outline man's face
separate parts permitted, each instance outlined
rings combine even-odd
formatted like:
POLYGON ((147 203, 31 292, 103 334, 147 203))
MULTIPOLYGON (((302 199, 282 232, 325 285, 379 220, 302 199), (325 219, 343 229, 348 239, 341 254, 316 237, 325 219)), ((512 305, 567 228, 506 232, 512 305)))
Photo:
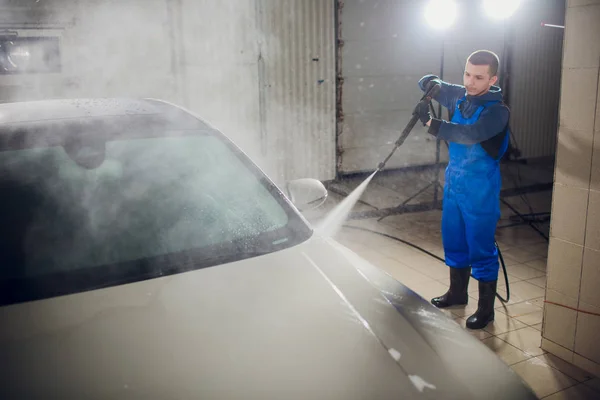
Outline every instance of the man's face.
POLYGON ((476 96, 484 94, 497 82, 497 76, 491 77, 489 71, 489 65, 474 65, 467 61, 463 78, 463 82, 469 96, 476 96))

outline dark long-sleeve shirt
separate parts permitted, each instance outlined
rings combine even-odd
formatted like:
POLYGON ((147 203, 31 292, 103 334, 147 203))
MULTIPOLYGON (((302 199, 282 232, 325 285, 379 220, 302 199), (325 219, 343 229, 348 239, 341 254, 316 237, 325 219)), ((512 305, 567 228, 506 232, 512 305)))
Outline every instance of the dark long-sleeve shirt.
MULTIPOLYGON (((472 125, 457 124, 449 121, 441 121, 437 137, 442 140, 469 145, 487 141, 505 131, 509 120, 509 110, 502 102, 502 96, 501 89, 496 86, 492 86, 488 92, 480 96, 467 96, 461 107, 462 117, 469 118, 472 116, 479 106, 489 101, 499 101, 496 104, 486 107, 482 112, 478 120, 472 125)), ((442 106, 454 112, 458 100, 467 94, 464 86, 452 84, 441 81, 441 87, 439 92, 434 99, 439 102, 442 106)), ((433 75, 426 75, 419 82, 419 86, 423 92, 430 79, 439 79, 433 75)))

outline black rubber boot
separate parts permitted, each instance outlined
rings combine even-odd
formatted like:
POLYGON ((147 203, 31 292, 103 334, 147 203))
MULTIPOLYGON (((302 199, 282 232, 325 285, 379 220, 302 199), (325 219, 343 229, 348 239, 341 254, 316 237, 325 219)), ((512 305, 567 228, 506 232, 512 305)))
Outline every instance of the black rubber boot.
POLYGON ((466 327, 470 329, 481 329, 485 327, 494 320, 495 315, 494 308, 494 304, 496 295, 497 281, 493 281, 491 282, 479 282, 479 298, 477 311, 467 319, 466 327))
POLYGON ((444 295, 432 299, 431 303, 439 308, 449 307, 455 305, 466 305, 468 302, 468 285, 470 277, 471 267, 465 268, 450 268, 450 288, 444 295))

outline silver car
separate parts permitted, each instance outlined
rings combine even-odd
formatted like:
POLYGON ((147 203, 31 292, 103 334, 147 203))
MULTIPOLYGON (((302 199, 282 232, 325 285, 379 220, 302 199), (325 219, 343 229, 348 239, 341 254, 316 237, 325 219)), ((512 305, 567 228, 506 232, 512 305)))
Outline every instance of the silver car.
POLYGON ((292 182, 285 194, 243 153, 221 133, 184 109, 159 100, 61 100, 0 104, 0 377, 0 399, 417 399, 536 399, 529 387, 489 349, 415 293, 335 241, 314 231, 289 199, 296 199, 301 207, 325 195, 312 180, 292 182), (317 188, 313 193, 301 192, 304 186, 317 188))

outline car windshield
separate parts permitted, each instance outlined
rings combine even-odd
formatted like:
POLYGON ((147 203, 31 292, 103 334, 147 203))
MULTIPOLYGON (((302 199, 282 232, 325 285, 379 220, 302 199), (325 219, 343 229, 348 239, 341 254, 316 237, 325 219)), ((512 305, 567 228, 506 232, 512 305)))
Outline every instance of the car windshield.
POLYGON ((280 192, 234 147, 222 136, 205 131, 183 133, 169 132, 157 137, 117 137, 110 140, 65 143, 61 146, 9 149, 0 150, 0 195, 3 200, 0 212, 0 301, 4 304, 26 301, 136 281, 230 262, 286 248, 306 239, 311 231, 286 202, 280 192))

